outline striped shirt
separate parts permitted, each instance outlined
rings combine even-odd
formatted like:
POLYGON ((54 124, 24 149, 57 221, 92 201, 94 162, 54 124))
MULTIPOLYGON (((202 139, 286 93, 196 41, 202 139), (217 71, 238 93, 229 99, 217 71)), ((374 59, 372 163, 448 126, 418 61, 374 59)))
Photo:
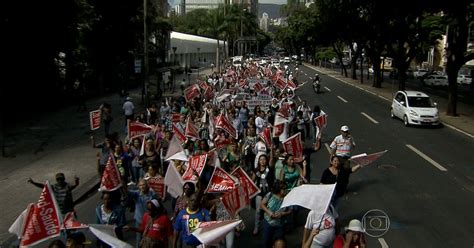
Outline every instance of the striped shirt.
POLYGON ((352 150, 355 146, 355 142, 354 142, 352 137, 346 138, 345 139, 342 135, 338 135, 340 136, 335 137, 330 146, 331 149, 335 149, 335 155, 337 156, 346 157, 350 157, 351 155, 352 150))

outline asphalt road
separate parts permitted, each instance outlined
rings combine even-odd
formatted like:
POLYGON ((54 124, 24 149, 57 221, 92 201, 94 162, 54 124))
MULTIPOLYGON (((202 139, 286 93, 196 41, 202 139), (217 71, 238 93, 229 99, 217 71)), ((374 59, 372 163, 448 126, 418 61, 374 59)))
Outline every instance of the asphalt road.
MULTIPOLYGON (((390 230, 382 237, 387 244, 392 247, 472 247, 474 243, 473 232, 474 214, 471 210, 474 205, 474 143, 472 139, 449 128, 432 128, 404 127, 402 121, 391 119, 389 114, 390 102, 329 77, 322 75, 322 93, 317 95, 311 89, 311 81, 309 77, 314 75, 314 70, 301 65, 300 82, 309 82, 295 92, 303 99, 306 99, 310 105, 319 104, 328 115, 328 126, 324 133, 323 142, 328 143, 337 135, 341 125, 348 125, 357 144, 355 154, 390 150, 378 162, 365 168, 351 176, 348 196, 342 202, 340 213, 342 222, 346 223, 353 217, 361 218, 364 213, 372 209, 380 209, 387 213, 391 221, 390 230), (429 162, 433 161, 447 170, 442 171, 429 162), (421 153, 428 159, 422 158, 421 153)), ((314 173, 318 179, 327 164, 328 152, 318 152, 313 160, 314 173)))

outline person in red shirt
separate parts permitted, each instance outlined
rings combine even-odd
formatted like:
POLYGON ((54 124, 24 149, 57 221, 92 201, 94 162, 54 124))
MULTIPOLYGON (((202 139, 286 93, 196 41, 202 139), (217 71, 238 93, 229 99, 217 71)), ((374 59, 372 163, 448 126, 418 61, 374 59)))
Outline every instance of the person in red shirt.
POLYGON ((144 215, 139 230, 131 227, 128 228, 134 231, 141 232, 143 236, 140 246, 142 248, 168 248, 168 239, 173 233, 171 222, 167 215, 163 206, 158 200, 154 199, 147 202, 147 211, 144 215))
POLYGON ((349 225, 345 228, 346 230, 345 237, 341 234, 336 237, 335 242, 334 240, 333 248, 366 248, 367 246, 365 239, 364 232, 365 232, 360 221, 356 219, 354 219, 349 222, 349 225))

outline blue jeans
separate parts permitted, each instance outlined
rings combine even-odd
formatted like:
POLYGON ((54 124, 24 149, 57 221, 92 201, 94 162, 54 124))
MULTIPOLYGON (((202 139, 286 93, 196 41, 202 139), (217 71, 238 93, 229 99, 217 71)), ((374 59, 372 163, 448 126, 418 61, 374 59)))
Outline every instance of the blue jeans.
POLYGON ((269 224, 266 220, 264 220, 263 227, 263 239, 264 247, 267 248, 272 248, 275 240, 279 239, 284 237, 284 230, 282 225, 273 226, 269 224))

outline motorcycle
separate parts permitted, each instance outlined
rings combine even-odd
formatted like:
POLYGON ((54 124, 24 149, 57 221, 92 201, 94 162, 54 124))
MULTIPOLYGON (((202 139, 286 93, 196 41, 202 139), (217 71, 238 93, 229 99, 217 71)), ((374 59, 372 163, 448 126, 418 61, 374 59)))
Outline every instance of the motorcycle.
POLYGON ((315 92, 315 93, 319 94, 320 93, 321 81, 320 83, 321 79, 317 78, 316 77, 313 81, 313 88, 315 92))

